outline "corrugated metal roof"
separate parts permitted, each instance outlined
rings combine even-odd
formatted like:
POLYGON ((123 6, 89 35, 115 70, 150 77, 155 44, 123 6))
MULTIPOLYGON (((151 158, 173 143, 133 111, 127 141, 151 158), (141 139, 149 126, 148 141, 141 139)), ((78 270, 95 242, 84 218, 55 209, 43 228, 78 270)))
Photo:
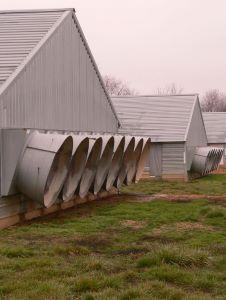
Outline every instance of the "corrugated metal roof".
POLYGON ((159 142, 186 141, 187 134, 195 104, 198 99, 198 95, 175 95, 171 96, 146 96, 112 97, 112 100, 119 118, 121 125, 120 133, 128 133, 136 135, 143 135, 150 136, 153 141, 159 142))
POLYGON ((62 14, 63 14, 64 10, 52 10, 43 11, 40 10, 36 11, 4 11, 0 12, 0 85, 2 85, 18 67, 25 59, 32 50, 41 40, 45 35, 52 27, 62 14))
POLYGON ((72 16, 93 66, 97 76, 109 103, 112 111, 119 124, 118 117, 112 104, 111 100, 103 82, 103 80, 79 23, 75 15, 75 10, 72 8, 64 8, 60 9, 49 9, 10 11, 0 11, 0 96, 8 89, 10 85, 19 74, 26 69, 26 65, 30 62, 35 55, 67 16, 68 12, 72 12, 72 16))
POLYGON ((207 134, 208 143, 226 143, 226 112, 206 112, 208 113, 203 113, 203 117, 206 130, 207 134))

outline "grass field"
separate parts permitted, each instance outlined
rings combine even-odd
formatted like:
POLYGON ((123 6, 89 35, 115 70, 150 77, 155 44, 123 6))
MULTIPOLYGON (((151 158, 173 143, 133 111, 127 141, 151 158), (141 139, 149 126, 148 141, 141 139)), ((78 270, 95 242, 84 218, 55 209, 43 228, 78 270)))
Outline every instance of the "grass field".
MULTIPOLYGON (((0 232, 0 299, 104 299, 142 299, 225 299, 226 291, 226 201, 210 202, 204 199, 186 202, 154 201, 143 201, 137 198, 123 195, 117 198, 95 201, 64 212, 54 217, 50 217, 22 225, 9 228, 0 232)), ((223 194, 224 181, 217 176, 213 176, 195 183, 178 184, 178 189, 184 188, 180 191, 193 193, 200 184, 201 188, 200 195, 212 187, 216 194, 223 194)), ((168 191, 178 193, 173 183, 155 182, 142 182, 123 190, 149 193, 164 192, 168 191)))
POLYGON ((226 174, 215 175, 211 175, 213 174, 194 180, 188 183, 181 181, 170 181, 152 180, 150 185, 150 180, 142 180, 137 187, 137 185, 133 185, 128 187, 124 187, 121 191, 125 192, 151 194, 159 193, 164 194, 188 194, 211 195, 226 195, 226 174))

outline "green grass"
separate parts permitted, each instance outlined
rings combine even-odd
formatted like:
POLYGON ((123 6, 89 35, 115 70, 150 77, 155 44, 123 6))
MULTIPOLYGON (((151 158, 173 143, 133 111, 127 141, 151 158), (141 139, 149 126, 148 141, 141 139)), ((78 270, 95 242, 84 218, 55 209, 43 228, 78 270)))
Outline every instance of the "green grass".
MULTIPOLYGON (((84 299, 89 300, 98 299, 122 299, 225 299, 226 291, 226 216, 225 201, 215 203, 202 199, 184 203, 180 202, 155 201, 143 202, 127 196, 123 196, 115 200, 102 200, 86 204, 56 216, 34 221, 23 225, 9 228, 0 232, 0 299, 84 299)), ((198 185, 198 180, 191 184, 155 182, 141 182, 136 187, 136 192, 144 191, 148 193, 165 192, 172 189, 168 186, 178 185, 178 190, 174 190, 177 194, 182 185, 186 187, 181 190, 194 192, 198 185)), ((216 177, 209 177, 208 185, 206 180, 200 180, 201 194, 204 190, 204 186, 210 186, 219 194, 224 181, 216 177)), ((130 190, 134 190, 133 185, 130 190)))
POLYGON ((222 174, 216 175, 211 174, 209 175, 189 182, 177 181, 155 180, 141 180, 138 184, 134 184, 128 187, 123 187, 122 192, 129 193, 141 193, 149 195, 158 193, 163 194, 183 194, 214 195, 226 195, 226 174, 222 174))

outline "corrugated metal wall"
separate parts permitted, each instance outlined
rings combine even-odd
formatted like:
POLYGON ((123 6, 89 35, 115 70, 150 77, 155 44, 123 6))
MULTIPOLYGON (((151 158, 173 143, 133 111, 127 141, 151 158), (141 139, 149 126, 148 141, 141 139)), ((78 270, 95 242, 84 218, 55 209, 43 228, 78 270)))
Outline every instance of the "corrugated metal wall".
POLYGON ((199 146, 207 146, 207 138, 205 128, 199 103, 200 102, 196 101, 193 112, 187 136, 186 149, 186 164, 188 172, 190 170, 195 151, 196 147, 199 146))
POLYGON ((162 177, 167 176, 172 177, 182 177, 186 178, 187 174, 186 170, 185 155, 185 143, 153 143, 151 149, 150 153, 149 168, 150 175, 158 177, 162 177))
POLYGON ((26 67, 25 71, 22 72, 8 89, 0 98, 0 126, 3 128, 31 128, 56 130, 92 131, 99 132, 117 132, 118 122, 113 112, 104 90, 101 85, 95 69, 88 54, 83 41, 70 12, 70 13, 43 46, 26 67))
POLYGON ((149 172, 151 176, 161 177, 162 173, 162 144, 160 143, 156 143, 152 144, 150 152, 150 158, 148 162, 149 166, 149 172))
POLYGON ((185 154, 185 144, 183 143, 163 143, 162 146, 162 175, 186 175, 185 154))
POLYGON ((1 154, 0 158, 1 164, 0 185, 0 189, 1 195, 15 194, 15 191, 13 187, 13 182, 12 182, 14 177, 18 159, 22 150, 24 146, 26 135, 26 131, 21 129, 22 130, 17 130, 13 129, 11 130, 5 129, 1 129, 0 132, 1 154))

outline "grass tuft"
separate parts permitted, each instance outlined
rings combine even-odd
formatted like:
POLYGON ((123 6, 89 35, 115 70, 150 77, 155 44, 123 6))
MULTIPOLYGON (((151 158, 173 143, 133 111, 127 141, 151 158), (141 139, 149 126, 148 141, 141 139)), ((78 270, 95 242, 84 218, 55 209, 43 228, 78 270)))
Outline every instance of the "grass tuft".
POLYGON ((101 288, 101 284, 100 283, 97 279, 91 278, 79 278, 75 283, 70 289, 72 293, 89 292, 96 291, 100 289, 101 288))
POLYGON ((128 300, 135 299, 139 299, 140 295, 140 292, 135 289, 132 289, 128 290, 122 293, 121 297, 119 298, 122 300, 128 300))
POLYGON ((137 263, 137 267, 140 268, 144 268, 151 267, 157 265, 164 264, 173 265, 177 265, 181 267, 188 268, 196 267, 200 268, 204 267, 209 263, 209 259, 208 254, 203 251, 195 250, 187 250, 175 247, 171 247, 167 246, 159 249, 156 249, 152 255, 140 258, 137 263))
POLYGON ((59 245, 52 248, 52 252, 57 255, 67 255, 65 256, 72 255, 88 255, 90 252, 87 248, 78 246, 67 246, 59 245))
POLYGON ((4 248, 0 249, 0 255, 5 256, 9 258, 25 258, 30 257, 34 255, 34 251, 33 250, 19 247, 15 247, 11 248, 4 248))

